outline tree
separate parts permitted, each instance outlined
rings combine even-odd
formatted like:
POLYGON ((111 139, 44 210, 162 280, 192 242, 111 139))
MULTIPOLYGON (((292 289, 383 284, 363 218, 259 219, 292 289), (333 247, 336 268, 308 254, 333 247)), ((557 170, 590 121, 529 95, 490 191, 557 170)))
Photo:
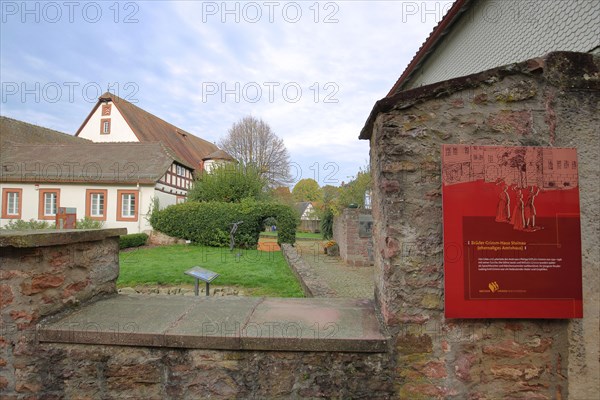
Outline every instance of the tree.
POLYGON ((218 201, 223 202, 236 203, 249 198, 257 200, 263 200, 266 196, 266 181, 254 166, 245 166, 241 164, 225 164, 219 165, 212 169, 210 173, 204 172, 194 183, 188 194, 189 201, 218 201))
POLYGON ((335 186, 330 185, 326 185, 322 187, 323 199, 323 204, 326 208, 327 207, 331 206, 338 198, 340 193, 340 188, 335 186))
POLYGON ((321 189, 319 185, 315 180, 310 178, 302 179, 294 186, 292 192, 295 201, 300 202, 320 202, 323 198, 323 194, 321 189))
POLYGON ((366 192, 371 189, 371 175, 369 165, 363 169, 360 169, 355 179, 340 188, 339 205, 343 208, 347 207, 351 204, 355 204, 360 207, 364 207, 366 192))
POLYGON ((275 200, 280 203, 285 204, 292 206, 294 204, 294 200, 292 194, 290 190, 287 186, 283 186, 272 189, 271 194, 274 199, 275 200))
POLYGON ((220 140, 219 147, 226 151, 244 165, 248 166, 251 165, 255 166, 260 174, 267 179, 271 187, 283 186, 290 181, 289 164, 289 154, 282 139, 277 136, 271 129, 270 126, 261 119, 257 119, 251 116, 246 116, 236 123, 230 128, 226 137, 220 140))

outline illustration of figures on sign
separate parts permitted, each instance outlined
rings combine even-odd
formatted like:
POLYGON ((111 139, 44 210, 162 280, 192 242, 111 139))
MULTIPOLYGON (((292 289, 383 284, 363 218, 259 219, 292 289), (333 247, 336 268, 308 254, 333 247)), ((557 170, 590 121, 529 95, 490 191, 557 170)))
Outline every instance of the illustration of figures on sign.
POLYGON ((445 293, 445 315, 449 318, 542 318, 548 315, 554 318, 581 318, 583 307, 581 281, 581 231, 579 199, 577 150, 572 148, 512 146, 481 146, 454 144, 442 144, 441 149, 442 208, 443 212, 444 247, 450 251, 444 251, 445 293))
POLYGON ((516 231, 533 232, 544 228, 538 224, 536 202, 539 196, 545 198, 544 193, 572 189, 578 186, 578 164, 575 150, 557 148, 445 145, 443 149, 443 161, 442 177, 444 185, 453 185, 479 181, 495 185, 499 189, 496 199, 495 222, 511 224, 516 231))
POLYGON ((532 186, 531 185, 529 193, 529 197, 524 207, 525 230, 532 231, 538 230, 543 228, 536 225, 536 217, 535 198, 540 194, 540 190, 538 187, 537 189, 532 186))
POLYGON ((510 189, 515 193, 516 201, 511 204, 511 197, 508 191, 509 187, 504 181, 500 181, 497 185, 501 185, 502 189, 498 196, 498 201, 495 220, 497 222, 512 224, 514 229, 522 231, 535 231, 544 228, 536 225, 536 217, 535 198, 539 195, 540 191, 539 187, 532 186, 527 189, 529 196, 525 199, 523 192, 525 190, 514 185, 510 189))
POLYGON ((525 203, 523 199, 523 195, 522 190, 518 189, 514 189, 517 191, 517 199, 516 204, 514 208, 513 213, 511 220, 512 226, 513 224, 513 229, 518 230, 525 230, 525 212, 524 214, 525 203))
POLYGON ((510 223, 511 219, 511 211, 510 196, 508 192, 509 186, 503 181, 501 181, 497 184, 502 184, 502 190, 499 195, 499 199, 498 203, 496 216, 495 221, 498 222, 505 222, 510 223))

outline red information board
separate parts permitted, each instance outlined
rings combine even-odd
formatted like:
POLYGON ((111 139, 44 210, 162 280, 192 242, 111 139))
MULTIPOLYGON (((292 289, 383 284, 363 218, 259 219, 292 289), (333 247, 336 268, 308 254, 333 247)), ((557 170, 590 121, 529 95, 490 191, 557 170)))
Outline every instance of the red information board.
POLYGON ((579 318, 583 317, 580 215, 578 181, 578 166, 576 149, 564 148, 442 145, 442 183, 444 230, 445 312, 446 318, 579 318))

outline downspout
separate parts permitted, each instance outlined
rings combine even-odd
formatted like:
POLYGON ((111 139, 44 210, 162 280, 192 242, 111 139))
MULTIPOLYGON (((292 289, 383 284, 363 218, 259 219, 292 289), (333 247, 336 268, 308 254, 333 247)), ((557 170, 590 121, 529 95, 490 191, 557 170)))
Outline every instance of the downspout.
POLYGON ((141 233, 141 220, 142 216, 141 212, 142 206, 142 192, 140 188, 139 180, 139 176, 138 178, 138 182, 136 186, 138 191, 139 197, 138 217, 138 233, 141 233))

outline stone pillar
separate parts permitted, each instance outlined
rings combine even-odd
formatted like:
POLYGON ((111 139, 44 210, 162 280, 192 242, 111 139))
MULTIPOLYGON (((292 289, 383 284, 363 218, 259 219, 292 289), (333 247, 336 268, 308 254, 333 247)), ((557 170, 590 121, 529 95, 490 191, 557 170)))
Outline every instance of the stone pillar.
POLYGON ((81 303, 91 301, 103 295, 116 294, 116 282, 119 272, 119 236, 126 233, 126 229, 102 229, 98 230, 25 231, 0 231, 0 394, 34 396, 43 391, 45 383, 42 375, 38 373, 36 357, 37 346, 35 326, 40 319, 76 306, 81 303))
POLYGON ((598 233, 600 196, 597 182, 600 151, 598 144, 598 89, 600 60, 588 54, 556 53, 542 60, 515 65, 404 92, 378 103, 365 127, 371 142, 371 169, 373 176, 373 202, 376 287, 376 296, 384 320, 394 338, 398 374, 396 382, 400 398, 456 398, 483 399, 514 398, 569 398, 586 399, 598 381, 598 291, 599 240, 598 233), (584 286, 584 320, 445 320, 444 315, 444 288, 440 148, 445 143, 485 145, 510 145, 578 147, 581 200, 582 243, 584 286))
POLYGON ((369 210, 345 208, 341 215, 335 217, 334 222, 334 240, 338 243, 340 251, 340 256, 349 266, 367 266, 372 265, 372 237, 360 233, 360 222, 361 216, 371 215, 369 210))

